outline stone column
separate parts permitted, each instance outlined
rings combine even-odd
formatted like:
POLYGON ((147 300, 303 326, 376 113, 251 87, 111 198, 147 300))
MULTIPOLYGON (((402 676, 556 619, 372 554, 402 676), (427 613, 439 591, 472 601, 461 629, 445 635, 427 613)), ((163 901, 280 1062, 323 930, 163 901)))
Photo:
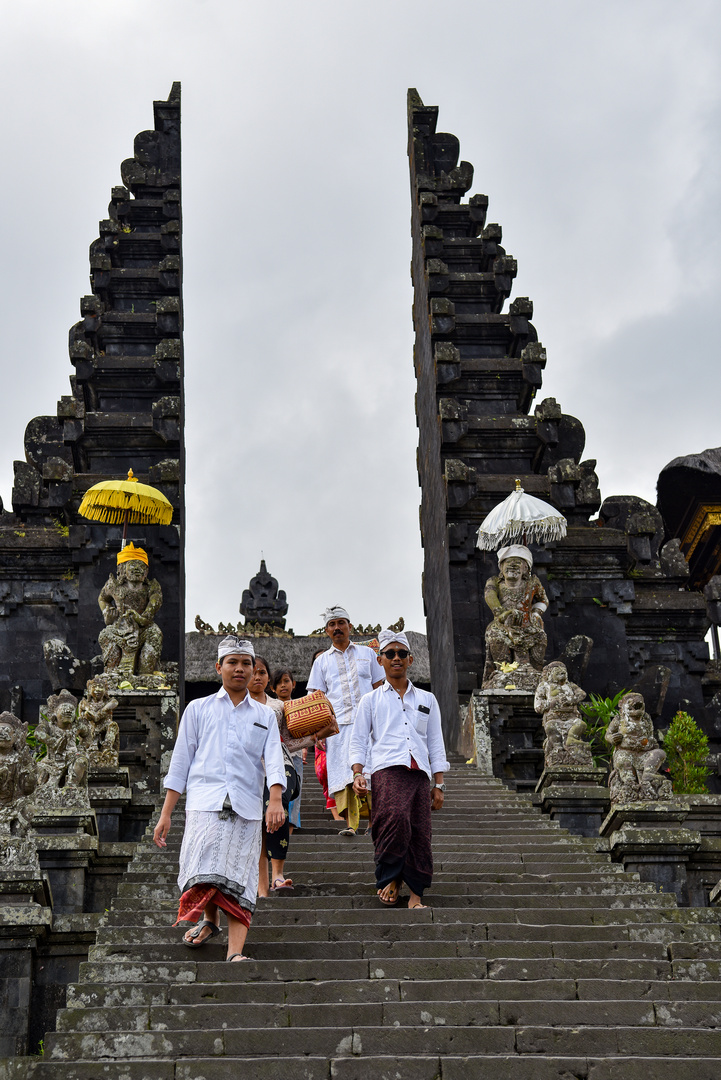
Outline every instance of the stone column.
POLYGON ((607 838, 612 859, 623 864, 624 870, 639 873, 642 881, 653 882, 664 892, 674 892, 680 905, 688 905, 690 901, 689 885, 687 869, 689 862, 701 847, 701 832, 685 827, 691 806, 681 797, 670 801, 626 804, 615 804, 602 823, 599 831, 601 836, 607 838))
POLYGON ((482 775, 500 777, 509 787, 519 791, 533 791, 543 770, 542 730, 541 721, 534 709, 533 693, 522 690, 490 690, 474 690, 470 702, 477 766, 482 775))

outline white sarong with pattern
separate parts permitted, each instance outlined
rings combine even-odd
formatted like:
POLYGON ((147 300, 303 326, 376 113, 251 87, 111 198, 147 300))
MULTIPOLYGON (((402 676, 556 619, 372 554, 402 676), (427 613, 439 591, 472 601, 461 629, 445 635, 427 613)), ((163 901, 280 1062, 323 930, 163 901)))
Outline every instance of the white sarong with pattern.
POLYGON ((204 884, 216 887, 251 912, 255 910, 258 884, 261 843, 261 820, 249 820, 234 814, 221 818, 218 811, 188 810, 186 814, 185 830, 180 852, 178 884, 181 894, 195 885, 204 884))

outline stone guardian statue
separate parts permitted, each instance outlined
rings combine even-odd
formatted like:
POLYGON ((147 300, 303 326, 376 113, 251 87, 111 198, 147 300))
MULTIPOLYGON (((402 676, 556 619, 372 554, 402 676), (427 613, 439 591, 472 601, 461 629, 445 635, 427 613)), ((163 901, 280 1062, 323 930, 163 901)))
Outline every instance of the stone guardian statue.
POLYGON ((46 754, 38 763, 40 781, 34 797, 34 803, 37 810, 50 811, 57 809, 88 809, 90 805, 88 793, 88 753, 84 745, 78 720, 78 699, 66 689, 48 697, 46 707, 35 729, 36 742, 46 746, 46 754))
POLYGON ((619 701, 619 711, 609 723, 605 738, 613 748, 612 769, 609 778, 610 799, 612 803, 625 803, 668 800, 672 798, 672 785, 670 780, 659 774, 659 770, 666 758, 666 753, 660 747, 654 736, 653 722, 646 711, 643 697, 637 693, 628 693, 619 701))
POLYGON ((99 637, 105 673, 114 672, 128 675, 153 673, 159 669, 163 638, 162 632, 153 619, 162 605, 162 592, 160 584, 154 579, 148 580, 149 562, 147 554, 142 548, 136 547, 131 542, 117 554, 117 575, 111 574, 99 595, 98 602, 106 625, 99 637))
POLYGON ((40 873, 36 849, 33 843, 27 836, 31 823, 33 811, 31 797, 37 786, 39 777, 36 762, 27 744, 28 725, 9 712, 3 712, 0 716, 0 871, 24 871, 38 877, 40 873))
POLYGON ((540 580, 533 573, 533 558, 529 549, 522 545, 512 545, 498 550, 499 574, 486 581, 484 598, 494 617, 485 631, 486 655, 482 685, 482 689, 504 689, 511 683, 517 689, 535 691, 539 682, 547 645, 542 616, 548 606, 548 599, 540 580), (512 672, 507 666, 516 665, 512 672))
POLYGON ((586 692, 569 680, 566 666, 561 661, 554 661, 544 667, 534 698, 534 709, 543 715, 543 726, 546 737, 543 745, 545 767, 566 766, 592 767, 593 761, 590 746, 584 740, 587 726, 578 709, 578 705, 586 696, 586 692))

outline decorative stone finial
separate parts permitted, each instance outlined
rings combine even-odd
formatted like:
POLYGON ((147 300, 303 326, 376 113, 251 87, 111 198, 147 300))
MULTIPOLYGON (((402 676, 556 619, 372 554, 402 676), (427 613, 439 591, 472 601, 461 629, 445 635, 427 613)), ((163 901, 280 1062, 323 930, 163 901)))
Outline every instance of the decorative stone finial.
POLYGON ((265 560, 261 559, 259 572, 250 580, 248 589, 244 590, 239 608, 240 613, 245 616, 247 623, 262 623, 281 628, 285 628, 285 616, 288 610, 285 591, 278 589, 278 582, 267 570, 265 560))

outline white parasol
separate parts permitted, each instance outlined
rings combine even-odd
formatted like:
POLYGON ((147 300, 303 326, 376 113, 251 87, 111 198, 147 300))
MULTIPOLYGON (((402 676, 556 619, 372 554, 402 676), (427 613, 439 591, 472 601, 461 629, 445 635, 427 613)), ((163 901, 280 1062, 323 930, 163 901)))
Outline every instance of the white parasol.
POLYGON ((516 489, 501 503, 490 512, 482 523, 478 531, 477 547, 483 550, 494 550, 511 543, 546 542, 560 539, 566 536, 567 526, 565 517, 552 505, 524 492, 520 480, 516 479, 516 489))

